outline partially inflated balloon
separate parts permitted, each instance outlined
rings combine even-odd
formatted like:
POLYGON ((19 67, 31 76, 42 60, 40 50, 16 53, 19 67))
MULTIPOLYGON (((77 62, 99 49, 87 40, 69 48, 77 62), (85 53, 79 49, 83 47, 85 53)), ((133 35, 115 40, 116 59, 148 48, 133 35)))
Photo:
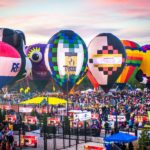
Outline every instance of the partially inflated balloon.
POLYGON ((44 57, 45 49, 47 45, 45 44, 35 44, 28 46, 26 49, 26 53, 30 60, 32 64, 32 74, 33 80, 39 90, 44 89, 45 86, 47 85, 50 78, 50 74, 46 67, 44 57))
POLYGON ((4 28, 0 28, 0 41, 2 41, 14 47, 19 53, 20 54, 22 63, 20 71, 18 75, 14 78, 13 82, 17 81, 24 78, 25 77, 26 77, 30 74, 31 70, 31 63, 29 59, 27 57, 24 52, 25 44, 25 36, 23 32, 19 30, 15 30, 4 28))
POLYGON ((139 69, 136 75, 136 79, 140 82, 146 84, 149 88, 150 80, 150 66, 149 68, 150 60, 150 45, 145 45, 141 47, 143 52, 143 60, 139 69))
POLYGON ((126 61, 126 65, 123 70, 121 74, 117 80, 117 83, 122 84, 127 83, 129 81, 134 80, 135 76, 135 74, 136 74, 138 70, 140 65, 141 65, 143 58, 143 53, 141 49, 140 45, 137 44, 137 43, 127 40, 122 40, 122 42, 125 48, 127 56, 126 61))
POLYGON ((8 84, 16 77, 20 70, 21 66, 21 58, 19 54, 16 49, 9 45, 3 42, 0 42, 0 88, 1 88, 7 84, 8 84))
POLYGON ((87 63, 87 49, 85 44, 81 37, 74 32, 70 30, 62 30, 54 35, 49 41, 48 44, 49 44, 46 51, 45 55, 45 59, 46 65, 49 71, 51 72, 52 76, 57 84, 66 92, 69 92, 70 90, 78 80, 84 73, 87 63))
POLYGON ((120 40, 115 36, 113 34, 107 33, 103 33, 98 35, 90 42, 88 49, 88 55, 89 59, 88 63, 89 69, 92 74, 96 80, 100 85, 105 92, 108 92, 110 88, 111 88, 118 77, 122 71, 125 65, 126 54, 125 51, 124 47, 120 40))

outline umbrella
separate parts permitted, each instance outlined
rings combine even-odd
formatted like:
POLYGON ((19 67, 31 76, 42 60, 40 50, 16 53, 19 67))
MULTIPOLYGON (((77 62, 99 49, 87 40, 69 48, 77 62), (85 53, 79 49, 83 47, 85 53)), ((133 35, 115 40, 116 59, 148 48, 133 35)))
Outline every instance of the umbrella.
POLYGON ((29 104, 27 105, 32 104, 36 104, 34 105, 38 104, 36 105, 40 104, 44 102, 44 104, 46 100, 47 104, 52 105, 65 104, 68 102, 66 100, 55 97, 36 97, 34 98, 20 102, 20 104, 29 104))
POLYGON ((126 143, 127 143, 137 140, 137 137, 129 134, 128 133, 124 133, 120 132, 115 134, 114 134, 110 136, 104 138, 104 141, 109 142, 126 143))

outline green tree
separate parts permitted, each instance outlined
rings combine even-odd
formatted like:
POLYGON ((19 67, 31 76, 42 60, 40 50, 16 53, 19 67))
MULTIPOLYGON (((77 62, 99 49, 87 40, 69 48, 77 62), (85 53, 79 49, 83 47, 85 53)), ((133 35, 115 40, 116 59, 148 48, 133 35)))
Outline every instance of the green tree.
POLYGON ((147 147, 150 143, 150 139, 148 134, 148 130, 144 129, 142 132, 138 141, 139 146, 140 150, 146 150, 146 145, 147 147))
POLYGON ((36 113, 33 109, 30 115, 32 116, 36 116, 36 113))

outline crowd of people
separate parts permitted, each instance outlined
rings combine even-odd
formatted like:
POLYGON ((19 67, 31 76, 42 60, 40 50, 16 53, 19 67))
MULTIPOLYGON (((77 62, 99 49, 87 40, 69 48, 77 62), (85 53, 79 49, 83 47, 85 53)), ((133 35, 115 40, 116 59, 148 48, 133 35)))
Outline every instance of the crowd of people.
POLYGON ((14 141, 14 140, 13 125, 11 124, 7 124, 3 122, 1 123, 0 124, 0 149, 3 150, 11 150, 9 149, 14 150, 15 150, 14 141))
MULTIPOLYGON (((94 92, 96 91, 84 92, 79 92, 73 95, 74 94, 66 95, 61 94, 63 93, 57 94, 53 94, 54 95, 61 98, 66 99, 69 101, 69 110, 84 110, 91 111, 91 113, 94 113, 99 114, 99 121, 101 126, 104 126, 104 121, 105 123, 105 127, 110 126, 109 124, 108 115, 122 115, 126 117, 126 122, 121 123, 119 122, 118 124, 119 128, 126 129, 124 128, 130 129, 131 132, 133 128, 135 129, 139 127, 143 127, 146 123, 147 125, 149 120, 145 119, 138 120, 140 121, 135 120, 135 116, 146 116, 148 119, 148 115, 147 113, 150 109, 150 92, 147 90, 135 90, 131 91, 127 90, 119 91, 111 90, 113 91, 106 94, 104 92, 100 91, 94 92)), ((1 97, 1 101, 8 101, 8 102, 12 101, 16 101, 17 104, 19 102, 24 99, 21 96, 19 97, 11 95, 10 98, 6 98, 1 97)), ((30 93, 30 97, 43 96, 49 96, 53 95, 51 93, 47 92, 39 93, 41 92, 35 92, 31 94, 30 93)), ((58 112, 56 111, 52 111, 56 113, 58 112)))
MULTIPOLYGON (((105 130, 105 136, 108 134, 113 134, 115 131, 116 127, 120 130, 124 130, 130 132, 135 132, 135 136, 137 133, 138 128, 144 127, 145 125, 149 125, 148 112, 149 110, 150 112, 150 94, 149 90, 141 90, 137 89, 139 90, 124 90, 120 91, 112 90, 108 93, 105 94, 103 91, 86 91, 82 92, 80 91, 74 94, 71 94, 65 95, 61 93, 52 93, 54 94, 47 92, 37 92, 29 93, 27 98, 31 97, 30 98, 38 96, 54 96, 68 100, 68 109, 71 110, 76 110, 89 111, 93 114, 98 114, 98 119, 93 120, 92 124, 91 124, 90 128, 95 129, 99 129, 99 137, 101 134, 101 129, 104 128, 105 130), (111 120, 110 122, 108 116, 108 115, 114 115, 125 116, 125 121, 123 122, 119 122, 118 120, 117 126, 115 120, 113 125, 111 120), (139 115, 139 120, 137 119, 138 117, 139 115)), ((11 146, 11 142, 7 133, 10 133, 10 129, 6 126, 2 124, 0 126, 1 127, 0 134, 0 140, 1 146, 5 146, 8 145, 4 143, 9 143, 11 146), (8 142, 3 142, 6 141, 8 142)), ((0 99, 2 104, 3 102, 8 103, 11 105, 12 101, 15 101, 16 104, 25 99, 25 97, 21 94, 18 95, 20 96, 14 95, 13 94, 9 97, 5 97, 1 96, 0 99)), ((55 115, 58 113, 58 108, 57 110, 54 106, 53 115, 55 115)), ((59 107, 61 106, 57 106, 57 108, 59 107)))

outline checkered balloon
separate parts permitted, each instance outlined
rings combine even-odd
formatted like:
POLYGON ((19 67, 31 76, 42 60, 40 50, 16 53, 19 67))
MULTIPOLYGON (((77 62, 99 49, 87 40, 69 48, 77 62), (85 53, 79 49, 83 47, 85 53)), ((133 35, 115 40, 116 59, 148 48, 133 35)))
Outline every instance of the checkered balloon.
POLYGON ((115 36, 113 34, 107 33, 103 33, 98 35, 90 42, 88 49, 88 59, 89 57, 88 65, 89 69, 96 80, 100 85, 102 89, 106 92, 108 92, 110 88, 111 88, 122 71, 125 65, 126 54, 125 51, 124 47, 120 40, 115 36))
POLYGON ((48 45, 45 52, 45 62, 47 67, 56 83, 62 88, 64 92, 69 92, 70 90, 79 79, 84 75, 85 69, 87 65, 87 56, 88 58, 87 52, 87 48, 84 42, 79 35, 78 35, 74 32, 70 30, 63 30, 52 36, 52 38, 48 41, 48 45))

